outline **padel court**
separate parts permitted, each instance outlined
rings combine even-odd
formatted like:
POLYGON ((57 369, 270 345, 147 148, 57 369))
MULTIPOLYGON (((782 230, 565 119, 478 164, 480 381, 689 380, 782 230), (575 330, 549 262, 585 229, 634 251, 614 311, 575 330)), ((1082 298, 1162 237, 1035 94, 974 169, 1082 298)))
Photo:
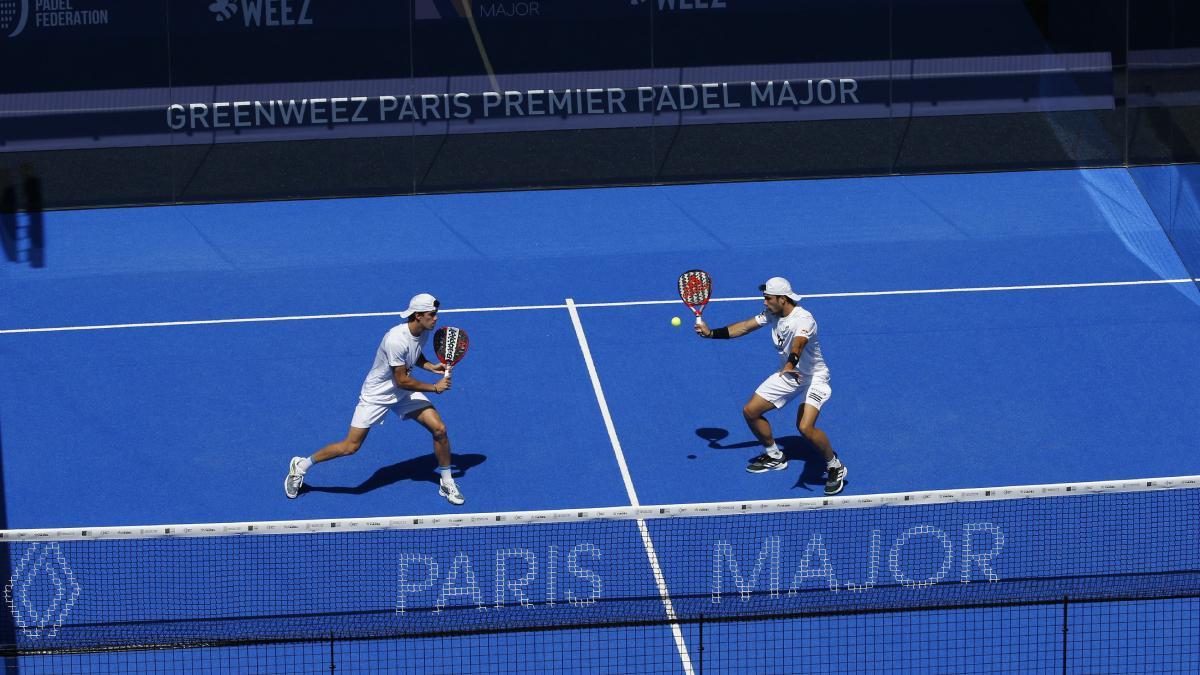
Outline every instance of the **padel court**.
MULTIPOLYGON (((749 318, 763 308, 758 286, 770 276, 786 276, 818 323, 833 392, 818 421, 850 471, 843 497, 1199 475, 1200 285, 1186 252, 1200 250, 1200 172, 1177 167, 898 177, 70 211, 47 214, 47 267, 3 267, 6 302, 0 312, 0 434, 7 529, 353 519, 822 498, 824 461, 795 431, 795 404, 767 416, 791 466, 757 476, 743 470, 758 449, 740 407, 780 360, 764 331, 730 341, 699 340, 674 287, 680 271, 701 267, 714 279, 705 319, 714 327, 749 318), (456 509, 439 496, 429 434, 416 424, 392 419, 372 431, 358 454, 313 467, 298 500, 282 494, 289 460, 343 437, 379 340, 418 291, 441 299, 440 324, 466 329, 471 342, 449 392, 432 399, 446 422, 465 505, 456 509)), ((354 611, 355 600, 387 593, 396 602, 471 607, 427 616, 429 633, 466 622, 620 623, 601 586, 622 578, 648 625, 483 635, 470 648, 450 641, 431 658, 397 650, 382 661, 339 669, 485 672, 472 650, 502 654, 560 640, 564 654, 528 670, 623 672, 712 672, 765 672, 782 651, 796 667, 821 672, 871 664, 953 621, 955 597, 925 598, 920 613, 843 615, 706 625, 706 641, 755 643, 734 662, 699 649, 698 625, 661 623, 673 613, 722 617, 805 584, 829 588, 807 597, 806 612, 847 601, 877 567, 888 572, 887 543, 912 522, 855 522, 846 509, 815 512, 802 528, 780 522, 717 538, 717 554, 687 548, 705 541, 706 518, 599 520, 620 532, 589 536, 589 522, 571 523, 547 541, 518 524, 496 541, 474 541, 468 529, 415 531, 422 553, 411 554, 322 532, 305 551, 278 552, 275 541, 240 557, 211 550, 173 570, 142 569, 178 589, 146 602, 191 606, 184 576, 224 556, 259 563, 256 590, 240 590, 240 614, 275 615, 272 597, 292 596, 304 620, 354 611), (571 654, 596 640, 615 645, 581 663, 571 654), (376 561, 388 571, 374 581, 350 578, 376 561), (616 536, 624 548, 581 543, 616 536), (710 577, 690 578, 698 558, 710 577), (318 599, 346 583, 346 597, 318 599)), ((1158 556, 1146 530, 1192 532, 1157 564, 1197 567, 1195 495, 1160 504, 1138 492, 1114 498, 1101 514, 1036 498, 1014 510, 985 500, 930 546, 951 546, 948 579, 987 585, 991 575, 1033 577, 1040 550, 1055 579, 1087 577, 1106 561, 1158 556), (1006 571, 998 537, 981 522, 1000 527, 1017 564, 1006 571), (1111 532, 1075 531, 1078 523, 1108 523, 1111 532), (1092 550, 1107 535, 1127 546, 1092 550)), ((1059 605, 1025 606, 998 601, 968 638, 929 637, 922 653, 889 669, 944 672, 1059 669, 1061 654, 1041 657, 1031 645, 1061 641, 1059 605), (1016 633, 1021 646, 987 642, 1016 633)), ((1126 627, 1138 643, 1102 662, 1071 663, 1090 672, 1195 670, 1197 600, 1167 599, 1173 624, 1126 627)), ((103 577, 66 556, 31 559, 42 580, 16 583, 27 595, 78 598, 29 611, 44 624, 82 620, 103 577)), ((89 668, 144 670, 211 659, 232 670, 265 668, 224 660, 225 648, 146 653, 132 666, 112 655, 78 656, 89 668)), ((328 672, 328 654, 349 655, 369 642, 278 651, 268 670, 328 672)), ((931 569, 908 577, 939 579, 939 553, 931 569)), ((1098 616, 1110 607, 1099 603, 1077 611, 1098 616)))

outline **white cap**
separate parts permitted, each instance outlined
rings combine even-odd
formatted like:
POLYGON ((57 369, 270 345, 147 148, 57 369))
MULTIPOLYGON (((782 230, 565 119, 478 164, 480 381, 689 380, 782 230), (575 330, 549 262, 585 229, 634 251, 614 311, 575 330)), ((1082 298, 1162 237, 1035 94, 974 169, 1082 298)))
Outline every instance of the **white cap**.
POLYGON ((792 288, 789 281, 782 277, 772 277, 764 284, 760 285, 759 290, 767 295, 782 296, 787 296, 794 302, 799 302, 802 296, 793 292, 792 288))
POLYGON ((421 293, 412 297, 406 311, 400 313, 400 318, 407 318, 415 312, 431 312, 437 309, 440 305, 439 301, 432 295, 425 293, 421 293))

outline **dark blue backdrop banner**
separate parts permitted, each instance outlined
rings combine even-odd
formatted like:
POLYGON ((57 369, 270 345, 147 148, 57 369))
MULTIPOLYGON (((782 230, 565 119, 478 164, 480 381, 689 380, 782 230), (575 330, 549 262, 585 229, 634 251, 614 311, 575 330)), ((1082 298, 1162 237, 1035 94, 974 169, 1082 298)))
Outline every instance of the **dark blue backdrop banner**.
POLYGON ((963 5, 932 0, 811 2, 772 0, 486 0, 470 3, 451 0, 155 0, 133 4, 111 0, 0 0, 0 53, 6 66, 0 86, 0 152, 57 149, 731 123, 1114 109, 1114 58, 1104 41, 1072 40, 1068 50, 1048 43, 1045 25, 1019 0, 991 0, 963 5))

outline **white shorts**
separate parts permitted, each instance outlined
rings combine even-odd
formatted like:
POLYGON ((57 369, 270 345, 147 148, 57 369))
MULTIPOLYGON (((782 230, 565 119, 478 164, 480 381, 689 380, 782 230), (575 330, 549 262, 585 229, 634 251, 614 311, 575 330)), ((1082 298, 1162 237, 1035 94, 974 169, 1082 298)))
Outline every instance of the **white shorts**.
POLYGON ((790 373, 786 375, 776 372, 763 381, 755 391, 757 395, 771 403, 778 409, 782 408, 798 395, 803 395, 803 404, 810 405, 820 411, 822 405, 831 397, 831 389, 828 377, 818 376, 806 376, 790 373))
POLYGON ((409 419, 421 410, 434 406, 422 392, 412 392, 411 394, 390 405, 370 403, 360 399, 353 416, 351 426, 357 428, 368 428, 382 423, 386 414, 389 410, 402 419, 409 419))

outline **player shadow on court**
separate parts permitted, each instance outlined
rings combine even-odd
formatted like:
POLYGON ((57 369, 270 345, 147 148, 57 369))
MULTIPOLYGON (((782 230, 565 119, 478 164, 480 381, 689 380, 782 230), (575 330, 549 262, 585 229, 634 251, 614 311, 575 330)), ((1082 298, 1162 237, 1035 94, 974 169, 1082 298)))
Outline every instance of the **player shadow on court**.
MULTIPOLYGON (((796 483, 793 487, 813 491, 809 486, 825 484, 825 474, 826 464, 820 451, 806 439, 798 434, 793 436, 776 437, 776 443, 788 459, 789 463, 795 462, 802 463, 803 467, 796 483)), ((707 442, 709 448, 722 450, 737 449, 752 449, 752 454, 747 456, 747 460, 761 452, 761 447, 757 440, 726 444, 719 443, 729 436, 729 431, 721 428, 697 428, 695 434, 707 442)))
MULTIPOLYGON (((341 494, 363 494, 404 481, 426 482, 436 485, 441 478, 436 471, 438 461, 430 454, 410 459, 378 469, 373 475, 358 485, 350 487, 340 486, 319 486, 306 483, 301 489, 302 494, 308 491, 341 494)), ((452 454, 452 476, 457 479, 465 475, 468 470, 486 461, 487 456, 479 454, 452 454)))

